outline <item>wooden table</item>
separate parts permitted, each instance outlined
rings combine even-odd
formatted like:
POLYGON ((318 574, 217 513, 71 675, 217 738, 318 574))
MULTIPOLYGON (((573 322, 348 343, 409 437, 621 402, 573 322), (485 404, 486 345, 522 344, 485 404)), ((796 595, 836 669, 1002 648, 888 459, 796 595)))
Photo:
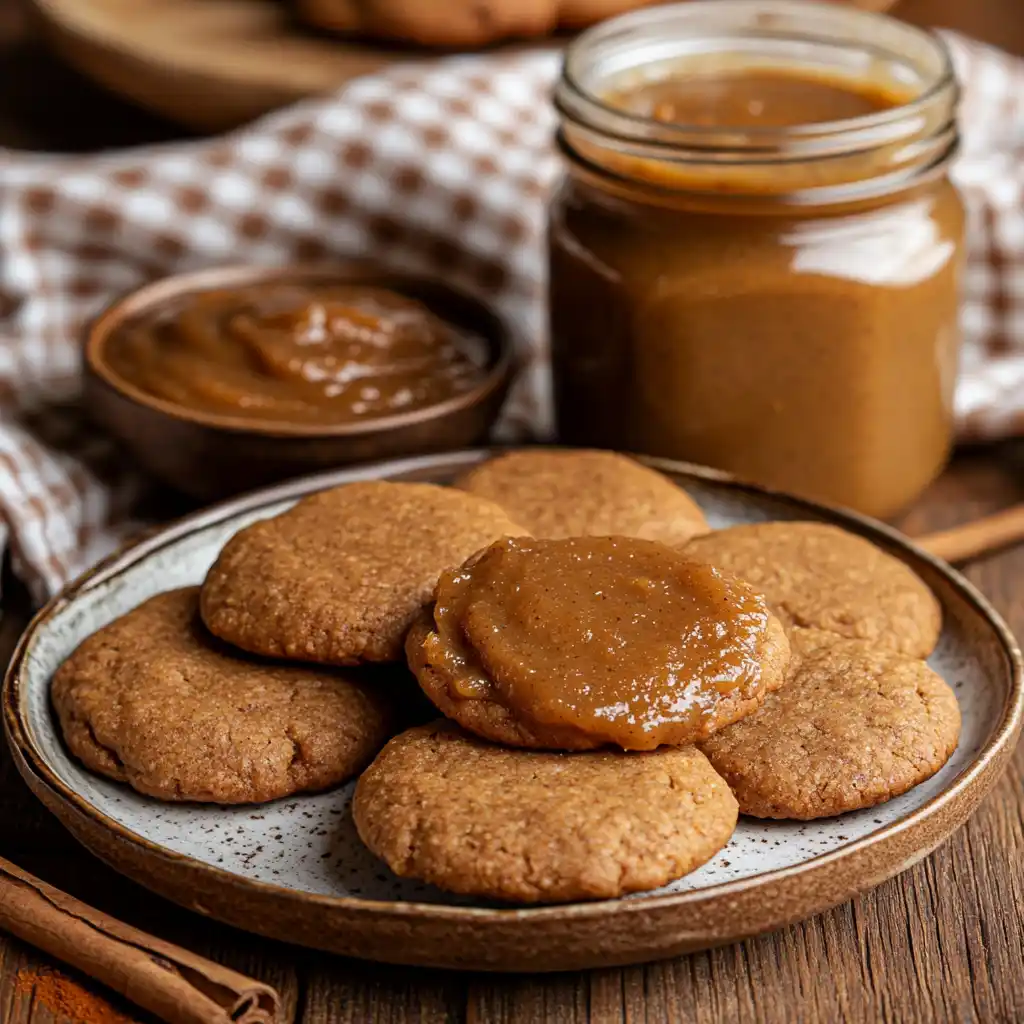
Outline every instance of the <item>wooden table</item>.
MULTIPOLYGON (((1024 757, 1019 752, 1006 776, 970 823, 938 852, 903 875, 859 899, 784 931, 716 951, 646 966, 557 976, 456 975, 362 964, 260 940, 199 918, 143 891, 94 860, 35 802, 0 748, 0 855, 109 913, 279 986, 293 1020, 311 1024, 351 1021, 537 1021, 836 1022, 1024 1022, 1024 757)), ((118 103, 48 58, 27 34, 26 24, 9 0, 0 1, 0 144, 76 151, 173 137, 181 131, 118 103)), ((902 522, 911 534, 944 527, 1024 499, 1024 445, 1011 444, 963 454, 902 522)), ((0 934, 0 1024, 46 1024, 75 1020, 35 997, 32 972, 58 966, 0 934)), ((905 0, 916 18, 925 16, 997 38, 1003 24, 1007 41, 1024 49, 1024 24, 1018 0, 905 0)), ((1024 547, 973 564, 965 574, 989 596, 1019 634, 1024 634, 1024 547)), ((9 582, 4 591, 5 618, 0 626, 0 662, 5 663, 26 614, 25 598, 9 582)), ((114 1021, 143 1021, 137 1012, 72 975, 72 982, 96 994, 96 1006, 114 1021)))

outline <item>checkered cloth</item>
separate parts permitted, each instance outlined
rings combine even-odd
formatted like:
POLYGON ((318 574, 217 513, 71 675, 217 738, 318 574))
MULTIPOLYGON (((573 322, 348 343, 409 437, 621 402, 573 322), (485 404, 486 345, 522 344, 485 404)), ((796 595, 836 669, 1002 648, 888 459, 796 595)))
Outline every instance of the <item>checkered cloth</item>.
MULTIPOLYGON (((139 526, 132 514, 148 485, 106 438, 98 435, 78 409, 81 324, 112 297, 154 277, 226 262, 272 263, 370 253, 398 269, 440 273, 496 303, 530 346, 534 359, 509 402, 498 431, 502 440, 546 435, 551 423, 545 377, 543 233, 546 195, 557 173, 549 95, 558 68, 555 54, 537 53, 514 58, 462 57, 423 68, 405 67, 356 81, 333 97, 297 105, 236 133, 210 141, 87 157, 49 157, 0 152, 0 544, 8 545, 14 568, 41 601, 139 526)), ((965 440, 995 437, 1024 429, 1024 64, 961 37, 948 37, 966 90, 963 112, 964 151, 955 173, 969 207, 969 263, 964 304, 966 348, 957 400, 958 423, 965 440)))

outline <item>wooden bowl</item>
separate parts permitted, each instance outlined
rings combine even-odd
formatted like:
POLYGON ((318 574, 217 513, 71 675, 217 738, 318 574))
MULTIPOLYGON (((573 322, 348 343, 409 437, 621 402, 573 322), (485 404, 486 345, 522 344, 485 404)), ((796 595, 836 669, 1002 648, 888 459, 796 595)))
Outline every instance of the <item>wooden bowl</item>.
POLYGON ((85 339, 85 405, 99 424, 124 443, 146 471, 195 499, 210 501, 316 471, 404 455, 423 454, 470 446, 486 439, 502 405, 516 367, 511 333, 497 315, 480 302, 436 280, 386 272, 365 263, 354 263, 279 267, 245 266, 214 268, 169 277, 144 286, 113 303, 88 326, 85 339), (106 358, 107 339, 127 320, 191 293, 214 289, 284 282, 319 283, 360 283, 387 288, 422 301, 443 319, 481 335, 489 349, 484 379, 471 390, 435 405, 368 421, 327 426, 270 422, 261 425, 251 420, 202 412, 157 398, 136 387, 113 370, 106 358))
POLYGON ((349 956, 428 967, 510 971, 572 970, 646 961, 715 946, 775 929, 843 902, 914 865, 964 823, 999 777, 1014 752, 1024 714, 1021 652, 1003 620, 967 580, 894 530, 870 519, 734 480, 725 473, 662 459, 641 460, 688 490, 715 528, 767 520, 809 520, 834 524, 872 541, 915 571, 931 588, 943 607, 943 634, 929 664, 954 688, 964 719, 960 742, 951 760, 932 779, 889 802, 834 818, 805 822, 742 818, 729 845, 698 871, 655 891, 612 900, 523 907, 452 895, 391 873, 360 842, 349 811, 354 781, 323 793, 303 794, 257 807, 162 803, 88 771, 68 753, 48 699, 53 672, 85 637, 158 592, 201 582, 224 543, 242 527, 282 511, 307 494, 360 479, 448 483, 493 453, 468 451, 365 466, 296 481, 201 511, 112 556, 45 606, 22 637, 7 674, 0 702, 12 759, 34 793, 85 846, 125 875, 193 910, 268 937, 349 956))
MULTIPOLYGON (((146 108, 201 132, 215 132, 234 128, 264 114, 307 97, 329 93, 356 78, 400 66, 430 64, 444 58, 444 53, 340 38, 302 28, 284 0, 27 0, 37 15, 45 38, 63 59, 96 82, 146 108)), ((522 52, 533 44, 508 43, 488 52, 506 55, 522 52)), ((556 49, 559 42, 539 41, 539 45, 556 49)))

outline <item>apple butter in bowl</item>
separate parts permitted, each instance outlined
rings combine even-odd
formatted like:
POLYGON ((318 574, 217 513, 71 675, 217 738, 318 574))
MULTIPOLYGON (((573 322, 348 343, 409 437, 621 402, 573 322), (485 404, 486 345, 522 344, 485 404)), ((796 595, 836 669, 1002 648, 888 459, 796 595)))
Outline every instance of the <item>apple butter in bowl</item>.
POLYGON ((481 302, 437 280, 387 272, 364 262, 317 266, 216 268, 167 278, 140 288, 102 313, 88 330, 85 349, 87 405, 99 422, 118 437, 149 472, 196 498, 213 499, 317 470, 370 460, 466 447, 486 440, 506 395, 515 364, 511 332, 501 319, 481 302))
POLYGON ((380 287, 348 283, 284 281, 277 284, 210 290, 183 296, 178 302, 159 306, 122 325, 107 341, 107 360, 114 371, 150 395, 206 413, 270 422, 330 425, 361 422, 436 405, 473 389, 486 375, 487 346, 483 338, 440 318, 420 301, 380 287))

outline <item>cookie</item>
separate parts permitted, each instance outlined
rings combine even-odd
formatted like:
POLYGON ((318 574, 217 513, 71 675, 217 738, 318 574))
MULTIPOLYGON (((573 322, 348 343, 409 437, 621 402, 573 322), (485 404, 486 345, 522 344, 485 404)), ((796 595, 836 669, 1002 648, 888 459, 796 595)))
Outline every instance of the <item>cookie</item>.
POLYGON ((710 529, 699 507, 686 492, 659 473, 612 451, 529 449, 510 452, 475 467, 456 481, 455 485, 498 504, 534 537, 550 539, 597 535, 631 536, 678 546, 710 529))
POLYGON ((401 660, 405 634, 416 615, 430 599, 441 571, 459 563, 500 537, 527 533, 494 504, 461 491, 427 484, 360 482, 308 496, 287 512, 244 528, 228 542, 208 574, 202 590, 201 612, 208 629, 222 639, 252 653, 327 664, 350 665, 401 660))
POLYGON ((941 628, 940 604, 925 583, 905 564, 864 539, 833 526, 814 522, 770 522, 732 527, 693 540, 681 550, 687 557, 702 560, 743 578, 763 592, 785 626, 824 629, 849 638, 860 638, 912 657, 927 657, 936 645, 941 628))
POLYGON ((845 639, 823 631, 795 629, 791 633, 795 670, 785 686, 769 696, 759 711, 699 745, 719 773, 730 783, 743 814, 766 818, 809 819, 827 817, 882 803, 911 789, 937 772, 954 752, 959 738, 960 712, 954 692, 925 663, 856 639, 845 639))
POLYGON ((726 844, 738 820, 735 798, 701 753, 692 747, 637 754, 602 752, 565 754, 505 749, 474 738, 447 721, 405 731, 390 742, 358 781, 352 807, 355 824, 364 843, 398 875, 422 880, 452 892, 516 902, 548 902, 608 898, 655 888, 695 870, 726 844))
POLYGON ((444 714, 480 736, 509 745, 574 751, 612 745, 631 751, 691 743, 756 710, 769 692, 784 682, 790 646, 782 626, 753 587, 712 567, 686 561, 679 552, 659 543, 632 538, 586 537, 552 540, 512 537, 496 543, 462 567, 442 573, 432 614, 415 622, 405 645, 409 664, 427 695, 444 714))
POLYGON ((204 629, 198 617, 198 587, 159 594, 87 638, 60 667, 53 680, 51 694, 69 749, 89 768, 162 800, 235 804, 268 801, 302 791, 328 788, 360 772, 393 732, 398 685, 393 681, 332 670, 279 665, 233 655, 204 629))
POLYGON ((341 33, 441 47, 480 47, 507 39, 546 36, 559 28, 577 29, 644 5, 652 0, 492 0, 446 0, 442 3, 419 0, 294 0, 300 17, 315 27, 341 33))

